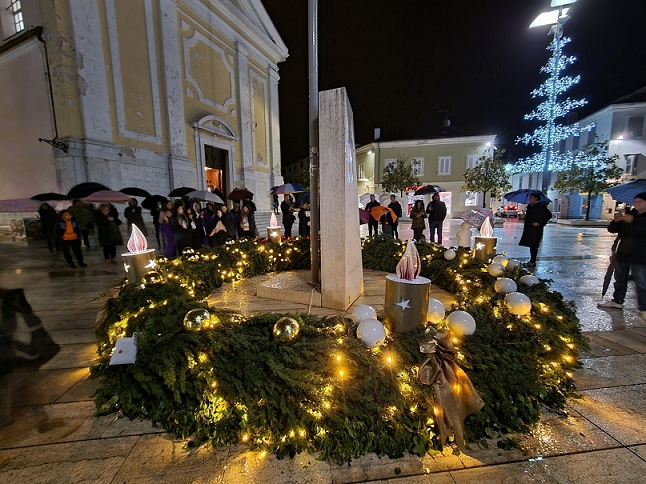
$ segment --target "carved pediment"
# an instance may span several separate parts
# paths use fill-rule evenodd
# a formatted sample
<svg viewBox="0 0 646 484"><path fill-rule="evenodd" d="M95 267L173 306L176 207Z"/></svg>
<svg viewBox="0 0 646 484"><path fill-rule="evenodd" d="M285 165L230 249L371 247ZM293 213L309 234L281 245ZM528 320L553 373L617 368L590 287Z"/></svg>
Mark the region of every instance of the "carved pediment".
<svg viewBox="0 0 646 484"><path fill-rule="evenodd" d="M214 115L209 115L196 119L193 123L194 128L214 135L217 137L222 137L233 140L237 140L238 138L233 128L224 120Z"/></svg>

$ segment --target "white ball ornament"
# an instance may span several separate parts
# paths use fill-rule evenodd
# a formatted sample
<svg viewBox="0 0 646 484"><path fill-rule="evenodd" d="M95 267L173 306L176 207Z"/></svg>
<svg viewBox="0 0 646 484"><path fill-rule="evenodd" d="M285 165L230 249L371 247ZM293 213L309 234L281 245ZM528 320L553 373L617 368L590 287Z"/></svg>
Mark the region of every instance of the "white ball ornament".
<svg viewBox="0 0 646 484"><path fill-rule="evenodd" d="M384 325L376 319L366 319L358 325L356 334L361 343L370 349L383 345L386 339L386 333Z"/></svg>
<svg viewBox="0 0 646 484"><path fill-rule="evenodd" d="M512 279L503 277L495 281L494 287L495 291L500 294L505 294L517 291L517 286L516 282Z"/></svg>
<svg viewBox="0 0 646 484"><path fill-rule="evenodd" d="M437 299L433 298L429 298L427 317L428 322L437 324L445 317L446 311L444 306L442 302Z"/></svg>
<svg viewBox="0 0 646 484"><path fill-rule="evenodd" d="M504 267L506 267L509 260L507 257L501 254L497 255L492 259L492 262L500 264Z"/></svg>
<svg viewBox="0 0 646 484"><path fill-rule="evenodd" d="M360 323L365 320L370 319L377 319L376 311L371 306L367 305L359 305L353 310L352 318L355 322Z"/></svg>
<svg viewBox="0 0 646 484"><path fill-rule="evenodd" d="M503 265L499 263L495 262L492 262L488 267L488 272L491 276L495 277L499 277L503 275L505 271L505 269Z"/></svg>
<svg viewBox="0 0 646 484"><path fill-rule="evenodd" d="M513 271L522 266L521 262L515 259L509 259L506 265L506 270L509 271Z"/></svg>
<svg viewBox="0 0 646 484"><path fill-rule="evenodd" d="M519 279L519 282L528 286L532 286L536 284L540 283L540 281L537 277L533 275L528 274L523 276Z"/></svg>
<svg viewBox="0 0 646 484"><path fill-rule="evenodd" d="M521 316L527 314L531 311L532 305L530 298L526 295L522 293L518 292L511 292L505 296L504 301L507 306L509 310L512 314Z"/></svg>
<svg viewBox="0 0 646 484"><path fill-rule="evenodd" d="M447 323L450 330L458 335L472 335L476 329L476 323L474 318L468 312L459 310L458 311L454 311L447 316Z"/></svg>
<svg viewBox="0 0 646 484"><path fill-rule="evenodd" d="M452 249L447 249L444 253L444 258L449 261L450 261L455 259L457 255L456 251Z"/></svg>

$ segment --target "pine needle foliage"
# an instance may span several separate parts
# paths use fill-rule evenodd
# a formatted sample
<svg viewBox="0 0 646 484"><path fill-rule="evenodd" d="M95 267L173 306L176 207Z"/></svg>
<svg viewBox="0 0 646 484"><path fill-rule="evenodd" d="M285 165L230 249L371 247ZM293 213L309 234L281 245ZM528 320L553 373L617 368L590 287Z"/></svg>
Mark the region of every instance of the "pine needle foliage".
<svg viewBox="0 0 646 484"><path fill-rule="evenodd" d="M306 267L309 262L308 241L294 240L279 245L244 242L159 263L167 282L144 286L124 285L118 295L106 303L104 319L97 325L99 363L92 368L92 376L103 378L95 400L100 413L119 411L131 418L146 418L182 437L194 436L197 442L218 446L245 443L251 448L267 450L282 458L304 451L317 453L320 459L344 462L371 452L396 458L408 453L423 455L438 449L431 388L417 383L416 368L426 357L418 351L424 329L397 336L378 349L369 351L357 341L354 322L342 317L322 318L291 314L301 325L301 336L290 346L273 339L272 328L282 314L266 314L245 318L233 312L209 308L217 321L213 329L197 333L185 332L182 319L188 310L207 306L201 299L224 282L275 270ZM575 389L568 372L577 365L576 350L586 348L572 304L548 288L547 280L533 287L519 286L533 300L532 314L521 318L509 314L484 265L471 260L464 251L453 261L443 260L444 248L434 244L418 244L424 274L439 286L456 294L459 308L470 312L477 321L477 331L458 344L463 355L459 363L474 382L486 407L466 420L467 437L472 441L526 429L539 418L542 405L561 410ZM363 267L393 272L406 244L384 236L363 241ZM137 336L138 357L133 365L108 366L109 356L117 336ZM517 278L525 272L521 270L509 276Z"/></svg>

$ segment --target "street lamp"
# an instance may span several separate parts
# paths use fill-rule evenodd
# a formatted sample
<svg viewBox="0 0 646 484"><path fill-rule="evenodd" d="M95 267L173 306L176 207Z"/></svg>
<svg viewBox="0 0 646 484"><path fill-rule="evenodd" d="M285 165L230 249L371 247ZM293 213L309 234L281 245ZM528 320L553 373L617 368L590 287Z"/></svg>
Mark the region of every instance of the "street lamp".
<svg viewBox="0 0 646 484"><path fill-rule="evenodd" d="M554 36L555 51L557 55L554 61L557 66L559 62L560 43L563 35L563 25L570 18L567 14L570 9L564 6L572 4L577 0L552 0L551 7L558 7L554 10L542 13L528 26L531 28L550 25L549 33ZM550 112L547 122L547 143L543 146L544 154L544 161L542 179L542 192L546 193L549 186L549 182L550 164L554 147L553 148L554 121L555 115L554 111L557 101L556 78L554 77L552 84L552 88L549 94L548 102L550 107Z"/></svg>

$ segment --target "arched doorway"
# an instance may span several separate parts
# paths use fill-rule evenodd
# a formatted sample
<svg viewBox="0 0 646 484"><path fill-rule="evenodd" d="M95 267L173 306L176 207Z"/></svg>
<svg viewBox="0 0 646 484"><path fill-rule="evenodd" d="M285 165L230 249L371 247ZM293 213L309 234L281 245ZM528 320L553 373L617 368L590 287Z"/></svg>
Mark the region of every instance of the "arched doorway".
<svg viewBox="0 0 646 484"><path fill-rule="evenodd" d="M219 189L225 196L233 186L234 175L235 143L238 139L232 127L225 120L213 115L209 115L196 120L193 124L195 131L198 189Z"/></svg>

